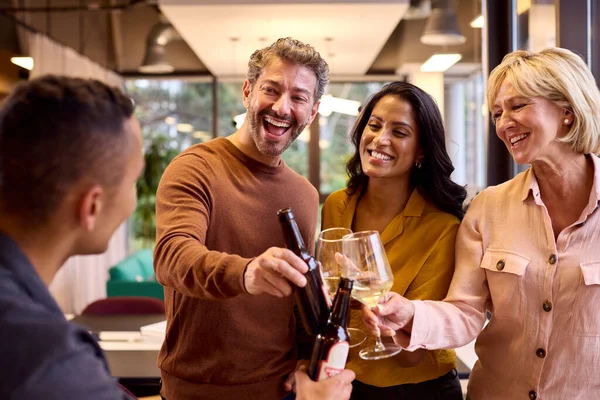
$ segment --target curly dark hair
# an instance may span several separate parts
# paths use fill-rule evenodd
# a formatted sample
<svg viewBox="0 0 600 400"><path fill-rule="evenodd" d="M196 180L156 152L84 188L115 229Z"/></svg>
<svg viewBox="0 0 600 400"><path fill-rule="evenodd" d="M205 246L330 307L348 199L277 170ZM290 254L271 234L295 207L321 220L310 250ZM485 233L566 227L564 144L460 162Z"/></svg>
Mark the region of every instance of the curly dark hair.
<svg viewBox="0 0 600 400"><path fill-rule="evenodd" d="M455 170L446 149L444 128L439 108L432 97L416 86L406 82L393 82L384 86L381 90L370 97L364 106L351 132L351 139L355 149L346 166L349 177L346 190L348 194L353 194L367 186L368 177L362 170L360 154L360 145L361 137L376 104L386 96L393 96L409 102L415 115L419 133L419 142L424 155L421 168L414 167L411 173L410 182L412 188L416 188L425 199L434 203L440 210L455 215L461 220L464 214L462 204L466 197L465 187L458 185L450 179L450 175Z"/></svg>

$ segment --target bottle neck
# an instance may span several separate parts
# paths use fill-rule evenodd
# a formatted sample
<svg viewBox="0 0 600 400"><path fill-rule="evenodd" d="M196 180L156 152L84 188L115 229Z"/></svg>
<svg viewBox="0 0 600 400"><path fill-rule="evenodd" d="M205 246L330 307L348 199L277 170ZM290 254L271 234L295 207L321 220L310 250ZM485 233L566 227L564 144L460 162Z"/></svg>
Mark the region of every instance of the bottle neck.
<svg viewBox="0 0 600 400"><path fill-rule="evenodd" d="M351 289L344 287L339 287L335 297L331 312L330 323L341 326L347 326L347 317L349 304L351 296Z"/></svg>
<svg viewBox="0 0 600 400"><path fill-rule="evenodd" d="M284 229L288 246L289 249L299 256L304 259L310 255L307 250L298 225L294 219L286 219L282 221Z"/></svg>

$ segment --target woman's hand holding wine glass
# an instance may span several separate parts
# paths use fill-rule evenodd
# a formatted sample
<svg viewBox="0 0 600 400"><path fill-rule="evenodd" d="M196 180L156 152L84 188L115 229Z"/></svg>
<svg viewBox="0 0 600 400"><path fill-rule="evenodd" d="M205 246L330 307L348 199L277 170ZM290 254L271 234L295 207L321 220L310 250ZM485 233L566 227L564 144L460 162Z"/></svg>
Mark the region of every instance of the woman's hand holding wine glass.
<svg viewBox="0 0 600 400"><path fill-rule="evenodd" d="M384 336L394 336L397 331L401 329L408 333L411 332L414 313L414 306L412 302L397 293L389 292L379 300L379 302L375 308L363 307L363 321L366 327L370 328L373 333L380 331Z"/></svg>
<svg viewBox="0 0 600 400"><path fill-rule="evenodd" d="M344 262L342 266L343 276L355 281L352 292L353 297L371 309L375 309L381 297L387 294L393 284L394 277L387 258L379 233L375 231L366 231L346 235L343 240L343 250ZM360 351L359 356L364 359L375 360L390 357L397 354L401 351L401 347L391 343L382 344L378 329L376 333L376 344Z"/></svg>

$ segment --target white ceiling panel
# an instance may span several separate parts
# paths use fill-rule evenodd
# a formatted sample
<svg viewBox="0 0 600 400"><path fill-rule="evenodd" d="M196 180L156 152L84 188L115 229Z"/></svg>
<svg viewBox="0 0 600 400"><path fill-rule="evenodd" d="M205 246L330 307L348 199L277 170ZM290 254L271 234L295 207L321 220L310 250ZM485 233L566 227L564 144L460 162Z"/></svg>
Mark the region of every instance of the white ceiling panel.
<svg viewBox="0 0 600 400"><path fill-rule="evenodd" d="M329 63L332 76L359 76L366 73L388 38L401 19L408 7L408 1L389 0L369 1L321 1L297 0L293 2L273 1L261 1L259 5L248 0L203 1L161 0L160 9L214 76L222 77L244 76L250 55L257 49L269 45L278 38L290 36L314 46ZM240 38L235 43L231 38Z"/></svg>

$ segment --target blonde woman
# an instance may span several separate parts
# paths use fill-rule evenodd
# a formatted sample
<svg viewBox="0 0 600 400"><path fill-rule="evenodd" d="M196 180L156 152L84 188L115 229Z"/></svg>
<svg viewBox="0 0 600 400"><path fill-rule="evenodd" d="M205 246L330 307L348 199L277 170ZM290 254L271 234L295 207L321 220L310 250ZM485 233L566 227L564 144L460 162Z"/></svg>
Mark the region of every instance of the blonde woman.
<svg viewBox="0 0 600 400"><path fill-rule="evenodd" d="M489 76L487 96L497 135L505 143L515 162L532 166L506 183L486 189L473 200L459 229L456 251L456 268L448 296L443 302L427 301L410 301L397 294L389 294L374 314L364 309L364 317L373 330L376 325L375 313L381 318L380 329L408 350L450 348L460 346L477 338L476 349L479 359L472 371L468 391L471 400L528 399L558 400L600 398L600 314L597 310L600 298L600 159L600 95L591 72L580 57L565 49L550 48L537 53L519 51L509 54ZM490 322L484 327L487 312L493 314Z"/></svg>

